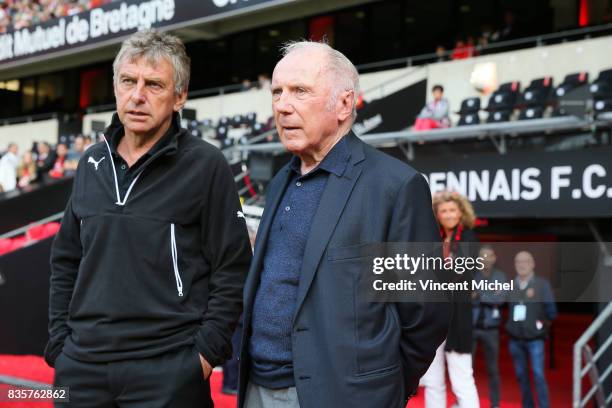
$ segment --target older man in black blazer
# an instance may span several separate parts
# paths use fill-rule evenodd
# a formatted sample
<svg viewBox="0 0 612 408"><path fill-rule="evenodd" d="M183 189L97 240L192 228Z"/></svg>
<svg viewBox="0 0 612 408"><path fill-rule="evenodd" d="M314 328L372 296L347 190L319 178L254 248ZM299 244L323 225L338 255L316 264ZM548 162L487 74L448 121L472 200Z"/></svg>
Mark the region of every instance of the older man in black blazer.
<svg viewBox="0 0 612 408"><path fill-rule="evenodd" d="M404 407L447 333L449 314L448 304L412 302L397 303L365 302L359 296L357 280L362 264L361 256L364 245L385 242L438 242L441 238L432 212L430 191L424 178L411 167L365 144L351 132L359 86L358 72L344 55L325 44L298 41L284 47L284 57L274 69L271 88L276 125L281 141L295 157L272 179L267 192L266 205L259 229L254 257L245 287L244 334L242 344L239 406L248 408L269 407Z"/></svg>

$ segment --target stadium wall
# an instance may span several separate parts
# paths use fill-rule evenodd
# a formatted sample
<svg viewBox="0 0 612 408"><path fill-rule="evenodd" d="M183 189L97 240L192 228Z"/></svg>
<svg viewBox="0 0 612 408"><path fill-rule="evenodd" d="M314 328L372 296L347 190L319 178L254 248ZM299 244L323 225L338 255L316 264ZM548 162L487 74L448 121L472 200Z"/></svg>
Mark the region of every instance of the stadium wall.
<svg viewBox="0 0 612 408"><path fill-rule="evenodd" d="M0 149L4 149L10 142L18 143L20 154L31 148L34 141L48 141L52 146L56 144L58 140L59 124L58 118L38 121L0 126Z"/></svg>

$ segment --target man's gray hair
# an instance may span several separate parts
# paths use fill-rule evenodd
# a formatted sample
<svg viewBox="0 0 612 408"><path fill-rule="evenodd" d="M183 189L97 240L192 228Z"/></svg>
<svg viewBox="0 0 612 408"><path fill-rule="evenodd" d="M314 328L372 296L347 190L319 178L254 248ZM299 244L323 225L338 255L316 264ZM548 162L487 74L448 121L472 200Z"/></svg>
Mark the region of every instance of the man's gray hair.
<svg viewBox="0 0 612 408"><path fill-rule="evenodd" d="M125 60L132 62L141 57L145 57L148 63L154 65L164 58L172 65L175 93L179 94L188 88L190 76L190 59L187 55L183 42L176 36L150 29L137 32L124 41L113 63L113 76L115 84L118 79L118 73L121 65Z"/></svg>
<svg viewBox="0 0 612 408"><path fill-rule="evenodd" d="M322 51L327 55L328 59L326 68L333 74L333 88L332 96L328 106L333 107L336 103L340 93L346 91L352 91L354 95L353 101L352 120L354 121L356 117L356 106L360 91L359 86L359 75L357 70L351 61L343 54L324 42L320 42L301 40L303 41L294 41L285 43L281 48L282 55L286 56L294 52L314 50Z"/></svg>

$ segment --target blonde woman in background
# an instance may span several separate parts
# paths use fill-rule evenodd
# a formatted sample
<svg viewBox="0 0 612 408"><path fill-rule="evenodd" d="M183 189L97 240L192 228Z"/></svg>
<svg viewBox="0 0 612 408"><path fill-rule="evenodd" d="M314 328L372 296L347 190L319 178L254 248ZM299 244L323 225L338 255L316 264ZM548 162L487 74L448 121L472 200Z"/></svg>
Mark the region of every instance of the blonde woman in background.
<svg viewBox="0 0 612 408"><path fill-rule="evenodd" d="M425 387L425 398L426 408L447 408L446 395L445 361L447 365L452 389L457 399L457 407L464 408L479 408L479 399L473 375L472 360L472 324L471 295L466 291L455 291L452 297L452 315L447 339L437 350L434 360L426 373L421 379L421 385ZM467 199L458 193L454 192L443 191L435 194L433 198L433 210L439 224L445 258L450 257L467 256L476 257L477 249L475 244L478 240L472 229L476 219L473 208ZM473 275L467 270L463 273L454 275L458 281L471 280Z"/></svg>
<svg viewBox="0 0 612 408"><path fill-rule="evenodd" d="M18 184L19 188L23 188L31 184L37 177L37 173L36 164L34 160L33 155L31 151L26 151L23 155L17 171Z"/></svg>

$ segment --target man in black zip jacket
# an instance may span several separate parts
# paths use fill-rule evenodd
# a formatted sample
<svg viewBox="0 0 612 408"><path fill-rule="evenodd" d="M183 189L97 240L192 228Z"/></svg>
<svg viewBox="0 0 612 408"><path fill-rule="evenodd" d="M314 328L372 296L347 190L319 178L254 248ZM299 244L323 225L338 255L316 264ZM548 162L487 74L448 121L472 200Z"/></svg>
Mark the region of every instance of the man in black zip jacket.
<svg viewBox="0 0 612 408"><path fill-rule="evenodd" d="M231 171L223 156L216 148L190 135L180 127L178 112L186 101L189 76L189 59L181 42L177 37L149 30L137 33L124 42L113 64L117 112L105 134L105 141L89 148L80 161L75 178L73 191L52 249L49 324L50 339L45 352L46 361L56 368L54 386L69 387L70 407L205 407L213 405L208 380L213 368L231 357L231 336L242 309L242 288L251 257L250 243Z"/></svg>

